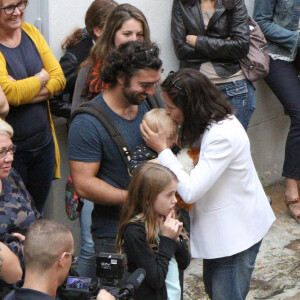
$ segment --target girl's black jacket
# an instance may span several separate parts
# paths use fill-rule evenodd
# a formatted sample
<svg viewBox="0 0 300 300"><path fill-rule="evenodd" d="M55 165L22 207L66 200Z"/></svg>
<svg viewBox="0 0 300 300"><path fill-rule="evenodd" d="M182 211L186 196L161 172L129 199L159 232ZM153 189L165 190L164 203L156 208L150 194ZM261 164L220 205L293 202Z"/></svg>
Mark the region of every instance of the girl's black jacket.
<svg viewBox="0 0 300 300"><path fill-rule="evenodd" d="M145 227L143 222L133 222L127 224L124 230L122 238L123 240L123 251L127 254L128 266L128 271L131 272L138 268L144 268L146 272L146 278L140 287L135 293L134 299L141 300L167 300L167 291L165 281L168 271L169 262L174 255L177 261L180 273L181 287L181 291L183 286L183 272L188 266L190 262L190 256L186 239L181 238L179 243L172 239L164 236L160 236L159 248L157 252L153 250L146 244L146 234Z"/></svg>

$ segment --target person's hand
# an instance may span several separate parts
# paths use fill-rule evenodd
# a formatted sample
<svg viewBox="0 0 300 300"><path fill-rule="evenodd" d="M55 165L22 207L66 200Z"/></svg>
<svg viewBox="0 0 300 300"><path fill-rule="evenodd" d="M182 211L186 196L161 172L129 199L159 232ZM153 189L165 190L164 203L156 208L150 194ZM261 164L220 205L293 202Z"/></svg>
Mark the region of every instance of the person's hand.
<svg viewBox="0 0 300 300"><path fill-rule="evenodd" d="M46 85L50 78L49 74L43 67L40 72L35 75L35 77L39 80L41 85L41 90Z"/></svg>
<svg viewBox="0 0 300 300"><path fill-rule="evenodd" d="M43 68L42 68L40 72L39 72L43 78L46 83L49 81L50 77L49 73Z"/></svg>
<svg viewBox="0 0 300 300"><path fill-rule="evenodd" d="M113 296L105 290L103 289L101 289L97 296L96 300L115 300L115 297Z"/></svg>
<svg viewBox="0 0 300 300"><path fill-rule="evenodd" d="M48 100L50 96L50 94L49 90L45 87L43 87L31 101L30 103L32 104L42 102Z"/></svg>
<svg viewBox="0 0 300 300"><path fill-rule="evenodd" d="M167 145L167 140L163 130L159 122L156 123L158 130L158 132L156 133L150 129L145 120L144 119L141 125L140 124L140 128L142 135L142 136L148 147L159 153L164 150L168 148Z"/></svg>
<svg viewBox="0 0 300 300"><path fill-rule="evenodd" d="M196 35L187 35L186 38L186 43L190 46L194 48L195 48L197 37Z"/></svg>
<svg viewBox="0 0 300 300"><path fill-rule="evenodd" d="M21 241L25 241L25 236L19 233L12 233L12 235L16 237Z"/></svg>
<svg viewBox="0 0 300 300"><path fill-rule="evenodd" d="M183 223L176 219L175 217L175 213L173 210L165 217L161 216L159 219L159 226L161 235L164 236L168 237L175 240L175 241L179 242L179 235L181 234L183 226Z"/></svg>

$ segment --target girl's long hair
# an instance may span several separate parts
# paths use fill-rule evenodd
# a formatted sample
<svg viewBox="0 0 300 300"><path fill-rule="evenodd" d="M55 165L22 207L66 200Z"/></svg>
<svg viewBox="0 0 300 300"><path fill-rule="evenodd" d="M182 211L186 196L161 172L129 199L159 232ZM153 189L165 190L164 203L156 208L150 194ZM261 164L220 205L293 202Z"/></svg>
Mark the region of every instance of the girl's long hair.
<svg viewBox="0 0 300 300"><path fill-rule="evenodd" d="M84 34L91 37L94 40L96 40L96 36L94 34L93 30L96 26L101 29L104 28L105 23L108 16L112 11L118 4L113 0L94 0L88 9L86 13L85 18L86 34L83 28L78 28L66 38L62 45L62 50L68 50L72 48L77 44L83 40Z"/></svg>
<svg viewBox="0 0 300 300"><path fill-rule="evenodd" d="M163 91L170 97L174 104L176 106L182 111L184 119L180 129L180 140L181 146L192 146L194 142L198 140L200 136L212 123L221 121L229 117L233 112L232 106L222 93L207 77L196 70L186 68L188 69L181 69L174 73L170 73L162 84Z"/></svg>
<svg viewBox="0 0 300 300"><path fill-rule="evenodd" d="M126 225L131 222L140 222L144 223L146 232L146 240L149 247L157 251L158 244L157 241L158 231L154 209L154 203L158 195L173 181L177 181L175 174L165 167L158 164L147 162L139 166L135 171L129 185L127 201L123 204L118 232L116 242L116 250L118 253L122 253L122 236ZM140 214L141 218L136 217Z"/></svg>
<svg viewBox="0 0 300 300"><path fill-rule="evenodd" d="M122 26L124 22L129 20L129 19L133 18L142 23L144 37L144 41L150 42L150 32L148 24L145 16L139 9L132 5L126 3L122 4L115 8L109 16L106 23L102 35L98 39L96 43L92 49L88 61L92 64L96 63L100 58L105 63L108 56L111 51L114 47L114 42L115 34Z"/></svg>

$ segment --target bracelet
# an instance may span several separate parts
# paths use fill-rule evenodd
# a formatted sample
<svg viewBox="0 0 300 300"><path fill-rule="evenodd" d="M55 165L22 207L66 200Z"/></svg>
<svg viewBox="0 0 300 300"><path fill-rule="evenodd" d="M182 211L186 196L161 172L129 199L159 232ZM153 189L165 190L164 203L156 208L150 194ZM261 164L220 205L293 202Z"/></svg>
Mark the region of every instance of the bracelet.
<svg viewBox="0 0 300 300"><path fill-rule="evenodd" d="M35 76L40 75L42 78L43 82L42 83L42 87L45 87L47 82L44 75L40 72L39 71L36 75L35 73Z"/></svg>

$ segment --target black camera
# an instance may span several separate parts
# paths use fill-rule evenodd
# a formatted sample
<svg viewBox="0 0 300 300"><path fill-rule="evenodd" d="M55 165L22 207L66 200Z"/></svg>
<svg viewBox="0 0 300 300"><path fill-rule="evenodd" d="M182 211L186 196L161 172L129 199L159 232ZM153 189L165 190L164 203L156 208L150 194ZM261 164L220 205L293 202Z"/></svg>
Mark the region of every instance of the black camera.
<svg viewBox="0 0 300 300"><path fill-rule="evenodd" d="M76 298L77 295L79 299L81 294L82 299L95 299L100 289L105 289L118 299L117 296L121 290L118 286L118 279L122 278L124 274L125 264L125 256L121 254L109 253L104 253L100 252L96 259L96 275L98 278L98 282L92 282L91 278L75 276L68 276L65 289L67 294L70 294L69 299Z"/></svg>
<svg viewBox="0 0 300 300"><path fill-rule="evenodd" d="M100 289L105 289L114 296L118 300L131 300L135 292L140 286L146 277L146 273L144 269L140 268L136 270L126 279L121 288L118 279L123 278L125 267L125 256L121 254L109 253L99 253L96 259L96 274L98 278L98 282L93 282L91 278L73 276L75 271L71 269L68 277L66 283L59 287L58 291L58 295L61 300L87 300L96 299Z"/></svg>
<svg viewBox="0 0 300 300"><path fill-rule="evenodd" d="M96 276L100 278L104 278L108 280L120 279L123 277L125 264L125 259L124 255L120 254L110 253L99 253L99 254L96 259Z"/></svg>

